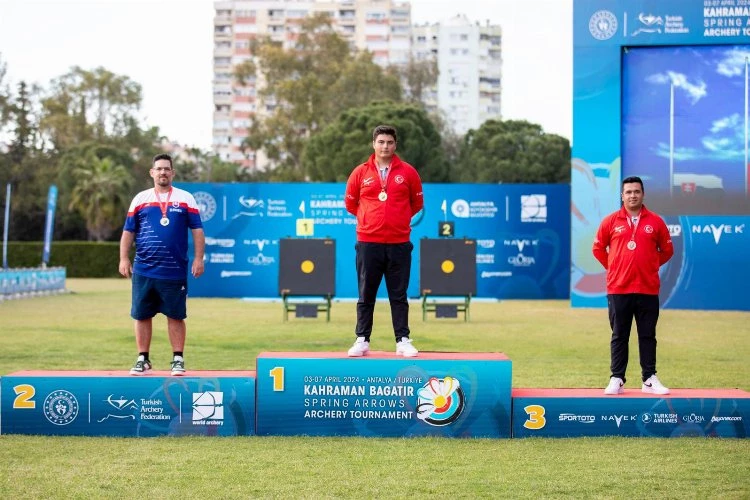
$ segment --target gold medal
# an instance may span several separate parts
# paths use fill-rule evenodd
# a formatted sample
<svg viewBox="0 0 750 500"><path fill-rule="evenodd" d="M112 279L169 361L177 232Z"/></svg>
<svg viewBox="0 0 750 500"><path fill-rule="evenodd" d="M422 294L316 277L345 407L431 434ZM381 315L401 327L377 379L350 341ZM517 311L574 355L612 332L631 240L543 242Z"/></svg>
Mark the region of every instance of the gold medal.
<svg viewBox="0 0 750 500"><path fill-rule="evenodd" d="M628 242L627 247L630 250L634 250L636 247L636 242L632 240Z"/></svg>
<svg viewBox="0 0 750 500"><path fill-rule="evenodd" d="M378 199L382 202L386 201L387 199L387 194L385 191L381 191L378 196Z"/></svg>

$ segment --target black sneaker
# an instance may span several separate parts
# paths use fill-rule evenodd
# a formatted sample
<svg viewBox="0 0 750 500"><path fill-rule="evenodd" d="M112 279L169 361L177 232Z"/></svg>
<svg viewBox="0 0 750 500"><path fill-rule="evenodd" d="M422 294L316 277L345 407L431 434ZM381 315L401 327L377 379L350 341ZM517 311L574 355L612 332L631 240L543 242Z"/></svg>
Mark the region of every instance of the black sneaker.
<svg viewBox="0 0 750 500"><path fill-rule="evenodd" d="M152 367L150 360L139 358L131 369L129 374L133 375L138 376L146 374L151 371Z"/></svg>
<svg viewBox="0 0 750 500"><path fill-rule="evenodd" d="M184 359L180 358L181 359L174 359L171 363L171 376L182 376L185 372Z"/></svg>

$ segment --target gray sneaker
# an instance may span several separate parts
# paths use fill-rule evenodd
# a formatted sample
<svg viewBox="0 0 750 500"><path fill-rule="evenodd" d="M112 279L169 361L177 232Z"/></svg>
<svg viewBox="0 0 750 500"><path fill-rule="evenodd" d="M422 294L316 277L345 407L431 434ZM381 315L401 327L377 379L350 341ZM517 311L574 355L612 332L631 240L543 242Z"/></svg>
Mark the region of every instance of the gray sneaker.
<svg viewBox="0 0 750 500"><path fill-rule="evenodd" d="M171 376L180 376L184 375L185 371L184 360L183 358L175 358L171 363Z"/></svg>
<svg viewBox="0 0 750 500"><path fill-rule="evenodd" d="M142 356L139 357L130 371L130 375L140 376L146 374L152 370L152 365L149 359L142 359Z"/></svg>

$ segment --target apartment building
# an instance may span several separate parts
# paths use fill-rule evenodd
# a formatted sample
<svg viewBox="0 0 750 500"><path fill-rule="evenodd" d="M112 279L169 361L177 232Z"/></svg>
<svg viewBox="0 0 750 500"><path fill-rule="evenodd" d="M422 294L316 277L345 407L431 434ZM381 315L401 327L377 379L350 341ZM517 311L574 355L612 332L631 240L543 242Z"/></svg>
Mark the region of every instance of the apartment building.
<svg viewBox="0 0 750 500"><path fill-rule="evenodd" d="M439 71L438 83L435 87L423 95L424 103L429 110L441 110L456 133L463 134L470 129L477 129L485 120L501 118L502 34L500 26L473 22L462 14L438 23L412 26L412 55L417 60L436 59Z"/></svg>
<svg viewBox="0 0 750 500"><path fill-rule="evenodd" d="M254 117L268 112L274 107L274 102L262 102L258 97L258 80L252 76L241 85L233 76L235 66L252 58L251 41L257 37L268 36L290 48L296 39L301 19L320 12L329 14L335 28L350 44L352 50L371 50L375 62L382 66L406 64L410 56L411 24L411 8L409 2L389 0L224 0L215 2L213 81L214 103L213 132L213 149L223 160L235 162L251 170L265 168L265 160L251 151L243 152L241 146Z"/></svg>

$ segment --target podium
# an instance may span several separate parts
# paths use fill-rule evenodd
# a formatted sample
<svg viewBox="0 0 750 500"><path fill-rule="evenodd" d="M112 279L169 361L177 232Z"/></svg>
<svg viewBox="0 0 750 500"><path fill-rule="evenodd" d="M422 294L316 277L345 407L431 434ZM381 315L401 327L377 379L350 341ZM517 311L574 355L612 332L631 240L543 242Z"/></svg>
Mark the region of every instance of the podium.
<svg viewBox="0 0 750 500"><path fill-rule="evenodd" d="M472 239L438 239L422 238L420 242L420 289L422 309L422 320L426 321L428 313L435 313L437 318L457 318L459 313L463 313L465 322L470 320L470 305L471 297L476 295L476 241Z"/></svg>
<svg viewBox="0 0 750 500"><path fill-rule="evenodd" d="M278 285L283 305L283 319L287 322L289 312L294 312L297 318L316 318L318 312L326 312L326 321L330 321L331 300L335 293L335 240L328 238L303 239L299 238L286 238L279 241L280 260Z"/></svg>

